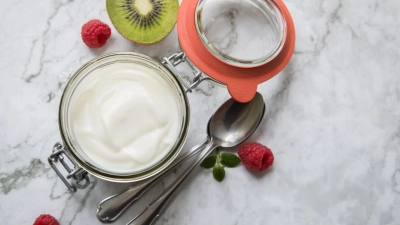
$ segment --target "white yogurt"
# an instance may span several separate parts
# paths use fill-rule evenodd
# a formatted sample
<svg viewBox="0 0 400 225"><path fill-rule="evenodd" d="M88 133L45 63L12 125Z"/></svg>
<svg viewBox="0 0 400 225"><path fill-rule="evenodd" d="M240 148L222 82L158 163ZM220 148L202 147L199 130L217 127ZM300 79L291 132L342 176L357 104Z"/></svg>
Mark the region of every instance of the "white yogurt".
<svg viewBox="0 0 400 225"><path fill-rule="evenodd" d="M164 158L175 143L179 134L179 107L178 100L174 97L172 88L157 72L142 65L123 63L117 63L95 70L80 83L74 93L70 105L70 125L78 145L89 158L100 167L118 173L129 173L149 168Z"/></svg>

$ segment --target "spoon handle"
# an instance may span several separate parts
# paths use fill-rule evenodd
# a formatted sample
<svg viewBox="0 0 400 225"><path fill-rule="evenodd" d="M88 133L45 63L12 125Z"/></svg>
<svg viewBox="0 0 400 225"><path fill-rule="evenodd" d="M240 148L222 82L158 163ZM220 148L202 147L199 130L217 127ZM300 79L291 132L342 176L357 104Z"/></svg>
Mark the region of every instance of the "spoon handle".
<svg viewBox="0 0 400 225"><path fill-rule="evenodd" d="M203 142L195 146L185 154L177 158L174 163L166 169L161 172L153 177L148 179L143 182L139 183L138 185L134 185L119 193L115 195L108 197L100 202L97 209L97 218L102 222L113 222L122 215L122 214L132 203L136 201L148 190L162 177L169 172L176 166L180 164L188 159L206 147L209 142L209 139L205 139Z"/></svg>
<svg viewBox="0 0 400 225"><path fill-rule="evenodd" d="M159 216L161 212L165 207L177 190L186 180L192 173L197 166L218 146L211 140L206 147L200 154L192 165L172 184L170 186L163 194L152 203L141 213L133 219L129 221L127 225L134 225L153 224Z"/></svg>

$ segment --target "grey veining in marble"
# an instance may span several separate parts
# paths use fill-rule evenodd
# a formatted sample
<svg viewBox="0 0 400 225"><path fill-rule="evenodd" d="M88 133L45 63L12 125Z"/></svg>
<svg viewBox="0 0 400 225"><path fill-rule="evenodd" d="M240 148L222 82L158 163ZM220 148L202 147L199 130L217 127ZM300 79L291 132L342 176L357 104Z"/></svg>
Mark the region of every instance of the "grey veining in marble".
<svg viewBox="0 0 400 225"><path fill-rule="evenodd" d="M296 48L290 63L280 74L259 86L267 105L265 119L260 128L249 141L258 141L270 147L276 156L272 169L259 173L249 172L243 165L228 170L223 182L219 183L213 180L209 170L199 169L170 204L157 223L165 225L190 224L210 224L231 225L235 224L330 225L400 225L400 53L400 2L371 0L309 0L303 1L285 0L296 26ZM54 215L62 225L100 224L95 215L97 205L103 198L119 191L128 185L111 183L92 177L92 184L85 190L71 195L46 162L55 142L60 140L57 121L58 105L65 84L73 72L88 60L101 54L114 51L135 51L160 59L180 50L175 29L163 42L150 46L141 46L124 39L112 26L112 37L103 48L93 50L86 47L80 37L80 29L83 23L93 18L98 18L111 25L103 1L81 1L53 0L31 1L22 0L10 1L3 0L0 9L0 201L0 224L32 224L36 217L43 213ZM191 125L184 151L204 139L207 119L229 95L225 88L204 83L189 96L191 107ZM172 182L183 169L185 164L158 184L115 224L124 224ZM178 69L187 77L192 77L192 72L187 65ZM236 152L235 148L226 150Z"/></svg>

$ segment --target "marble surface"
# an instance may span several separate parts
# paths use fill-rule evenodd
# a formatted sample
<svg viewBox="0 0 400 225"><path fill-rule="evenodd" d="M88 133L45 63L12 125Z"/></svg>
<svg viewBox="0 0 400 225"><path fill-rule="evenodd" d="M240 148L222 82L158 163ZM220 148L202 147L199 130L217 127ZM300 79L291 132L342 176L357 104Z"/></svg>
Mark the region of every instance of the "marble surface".
<svg viewBox="0 0 400 225"><path fill-rule="evenodd" d="M249 172L243 165L228 170L223 183L214 181L209 170L198 169L161 216L157 224L173 225L180 224L295 224L302 225L325 224L400 225L400 119L400 28L400 1L356 0L304 1L284 0L295 21L297 34L295 52L288 66L277 76L259 86L267 105L265 119L259 129L249 141L258 141L270 147L276 156L272 169L259 173ZM58 105L65 83L73 72L86 61L101 54L114 51L130 51L139 52L159 59L179 51L176 29L161 43L150 46L141 46L127 41L112 28L112 37L103 48L92 50L84 45L80 37L80 26L91 18L98 18L111 25L103 1L80 1L52 0L30 1L25 0L3 1L0 8L0 180L0 224L31 224L39 214L46 213L56 216L61 225L101 224L95 216L98 203L104 198L119 191L128 185L112 183L91 177L93 183L86 189L74 194L69 193L46 161L54 143L60 140L57 119ZM230 97L225 88L204 84L189 96L191 107L191 124L188 139L183 151L200 142L205 136L205 127L209 117L221 103ZM157 185L122 217L116 224L124 224L136 215L144 206L173 181L188 164L185 164ZM183 66L180 71L189 77L191 70ZM236 148L225 150L236 152Z"/></svg>

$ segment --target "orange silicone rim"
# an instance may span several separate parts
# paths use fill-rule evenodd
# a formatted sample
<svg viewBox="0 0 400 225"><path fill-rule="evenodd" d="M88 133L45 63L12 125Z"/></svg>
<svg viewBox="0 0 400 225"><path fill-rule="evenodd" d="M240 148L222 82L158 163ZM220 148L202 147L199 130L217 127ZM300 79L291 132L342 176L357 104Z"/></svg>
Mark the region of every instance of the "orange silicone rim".
<svg viewBox="0 0 400 225"><path fill-rule="evenodd" d="M212 78L227 85L229 93L236 101L243 102L248 102L254 97L259 84L268 80L283 70L290 60L294 50L295 42L295 30L292 18L287 8L281 0L274 0L275 4L280 10L286 22L286 26L287 32L283 47L279 54L272 60L260 66L249 68L243 68L231 65L220 60L210 52L202 42L197 32L195 24L195 14L197 5L199 0L183 0L179 12L177 22L178 37L181 46L186 55L193 63L197 67L203 72Z"/></svg>

